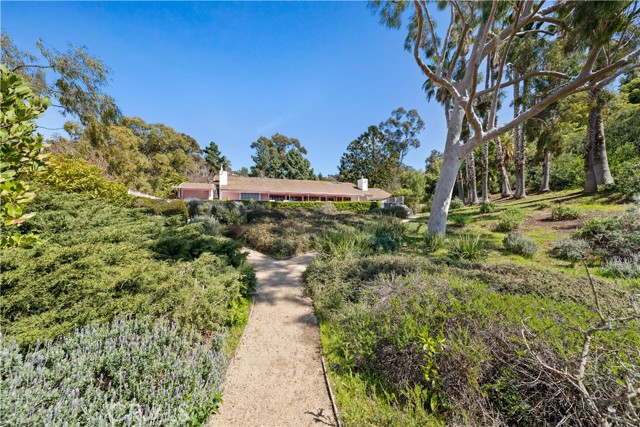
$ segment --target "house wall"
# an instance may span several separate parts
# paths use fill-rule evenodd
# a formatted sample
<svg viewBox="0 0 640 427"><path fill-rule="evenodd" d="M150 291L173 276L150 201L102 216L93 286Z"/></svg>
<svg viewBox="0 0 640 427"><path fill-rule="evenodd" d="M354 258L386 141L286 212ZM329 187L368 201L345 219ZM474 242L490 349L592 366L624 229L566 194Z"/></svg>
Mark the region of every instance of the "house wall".
<svg viewBox="0 0 640 427"><path fill-rule="evenodd" d="M219 192L221 193L220 200L240 200L240 192L236 191L222 190Z"/></svg>
<svg viewBox="0 0 640 427"><path fill-rule="evenodd" d="M209 199L210 191L205 189L188 189L182 188L180 190L181 196L180 198L184 200L189 199L202 199L206 200Z"/></svg>

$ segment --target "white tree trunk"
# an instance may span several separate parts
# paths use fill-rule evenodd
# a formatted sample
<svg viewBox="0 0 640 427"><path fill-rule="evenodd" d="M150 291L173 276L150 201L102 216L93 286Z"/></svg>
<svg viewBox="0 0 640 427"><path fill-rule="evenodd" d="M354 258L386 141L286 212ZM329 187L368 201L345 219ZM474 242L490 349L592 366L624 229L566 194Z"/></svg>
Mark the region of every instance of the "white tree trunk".
<svg viewBox="0 0 640 427"><path fill-rule="evenodd" d="M449 117L447 137L440 174L435 190L428 225L428 235L434 235L436 234L445 236L446 230L446 222L452 193L461 163L461 148L459 142L464 116L464 110L458 103L454 103L452 111L449 113Z"/></svg>
<svg viewBox="0 0 640 427"><path fill-rule="evenodd" d="M501 197L511 197L512 195L510 186L509 177L505 164L504 155L501 143L500 138L496 138L495 142L496 146L496 162L497 162L500 174L501 190Z"/></svg>
<svg viewBox="0 0 640 427"><path fill-rule="evenodd" d="M484 204L490 202L489 197L489 184L488 180L489 174L489 148L488 143L485 143L482 148L482 203Z"/></svg>
<svg viewBox="0 0 640 427"><path fill-rule="evenodd" d="M520 198L526 197L525 178L525 155L526 146L524 130L524 122L521 122L515 127L514 132L515 145L516 187L514 197L519 199ZM514 91L514 117L518 117L522 110L522 101L519 84L515 84L513 87ZM519 77L515 72L513 77Z"/></svg>
<svg viewBox="0 0 640 427"><path fill-rule="evenodd" d="M475 156L472 150L466 157L467 190L468 204L473 205L478 204L477 182L476 175L475 160Z"/></svg>

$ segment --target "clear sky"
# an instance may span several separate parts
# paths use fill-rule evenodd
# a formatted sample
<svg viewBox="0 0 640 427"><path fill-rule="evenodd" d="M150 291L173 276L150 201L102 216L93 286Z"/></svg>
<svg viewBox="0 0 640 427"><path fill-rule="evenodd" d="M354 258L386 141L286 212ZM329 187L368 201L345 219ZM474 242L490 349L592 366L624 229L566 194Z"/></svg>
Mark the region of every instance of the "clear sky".
<svg viewBox="0 0 640 427"><path fill-rule="evenodd" d="M377 125L399 106L418 109L427 126L420 136L422 146L408 155L405 162L417 168L424 168L424 161L432 149L443 149L446 130L442 108L434 102L428 104L421 89L424 79L410 54L403 47L406 30L390 30L381 25L364 2L6 2L0 4L2 29L10 35L19 48L34 52L36 39L42 38L47 45L64 51L68 43L85 46L112 68L112 81L106 92L112 95L125 115L140 117L150 123L163 123L192 136L204 147L213 139L231 160L233 169L252 165L250 144L260 136L279 133L298 138L309 151L308 156L316 172L336 173L340 157L348 145L371 125ZM50 110L40 123L47 127L60 127L65 119Z"/></svg>

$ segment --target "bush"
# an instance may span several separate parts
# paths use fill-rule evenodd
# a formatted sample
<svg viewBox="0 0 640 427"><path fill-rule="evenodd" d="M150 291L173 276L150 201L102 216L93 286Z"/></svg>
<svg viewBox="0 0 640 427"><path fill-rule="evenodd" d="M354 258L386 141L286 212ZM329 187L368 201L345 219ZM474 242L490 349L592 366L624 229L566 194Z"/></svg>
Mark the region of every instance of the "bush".
<svg viewBox="0 0 640 427"><path fill-rule="evenodd" d="M232 225L242 224L246 222L246 210L244 205L242 202L232 201L225 201L217 202L211 202L211 215L218 220L221 224Z"/></svg>
<svg viewBox="0 0 640 427"><path fill-rule="evenodd" d="M591 249L589 244L586 240L572 239L563 239L554 243L554 246L552 251L555 256L561 259L573 262L574 263L580 262L583 258L588 255Z"/></svg>
<svg viewBox="0 0 640 427"><path fill-rule="evenodd" d="M540 202L539 202L535 205L537 210L541 210L546 209L552 206L551 202L547 201L542 201Z"/></svg>
<svg viewBox="0 0 640 427"><path fill-rule="evenodd" d="M0 367L3 385L0 389L0 398L3 410L3 425L79 425L102 426L122 425L169 426L202 425L212 413L216 412L220 401L220 389L223 382L227 363L225 355L221 351L222 343L220 335L214 349L200 342L200 336L192 331L182 331L174 324L164 320L124 317L107 324L94 324L71 332L66 336L37 345L23 354L16 343L1 338L3 353Z"/></svg>
<svg viewBox="0 0 640 427"><path fill-rule="evenodd" d="M466 234L459 237L451 239L448 244L449 254L454 259L477 260L486 254L483 244L480 241L480 235L472 235Z"/></svg>
<svg viewBox="0 0 640 427"><path fill-rule="evenodd" d="M100 200L92 200L80 195L52 192L43 189L33 201L32 208L40 213L29 222L30 230L38 232L43 238L42 243L31 249L12 249L4 252L0 260L2 287L0 326L4 334L22 344L33 344L39 339L54 338L86 323L97 321L108 321L120 314L162 315L184 326L192 326L203 331L212 331L238 322L239 308L244 304L253 282L252 270L247 270L239 244L221 237L207 235L206 225L202 223L183 225L177 217L167 218L146 215L138 209L122 208Z"/></svg>
<svg viewBox="0 0 640 427"><path fill-rule="evenodd" d="M425 251L429 253L435 252L445 247L445 236L438 234L427 234L425 237Z"/></svg>
<svg viewBox="0 0 640 427"><path fill-rule="evenodd" d="M479 208L479 213L481 214L485 214L494 212L496 209L495 205L491 204L492 203L484 202L486 203L482 203Z"/></svg>
<svg viewBox="0 0 640 427"><path fill-rule="evenodd" d="M509 233L503 240L503 244L508 251L522 256L526 258L532 258L538 250L538 247L534 240L527 236L517 233Z"/></svg>
<svg viewBox="0 0 640 427"><path fill-rule="evenodd" d="M365 213L382 207L381 203L377 201L357 202L350 201L348 202L334 202L312 201L299 202L293 201L282 201L276 202L266 201L250 202L256 206L261 206L266 208L285 209L298 209L302 208L309 209L314 209L329 203L335 206L337 211L342 212L358 212Z"/></svg>
<svg viewBox="0 0 640 427"><path fill-rule="evenodd" d="M471 219L466 215L460 214L451 214L448 219L451 221L453 226L456 227L463 227L468 224L469 224Z"/></svg>
<svg viewBox="0 0 640 427"><path fill-rule="evenodd" d="M72 193L79 193L91 198L96 198L105 200L118 205L127 205L131 203L132 199L124 185L107 179L103 177L103 171L99 167L91 165L84 160L77 157L59 156L57 157L51 157L47 172L38 177L39 180L59 190Z"/></svg>
<svg viewBox="0 0 640 427"><path fill-rule="evenodd" d="M496 231L503 232L510 232L516 230L521 224L525 217L524 213L516 208L509 208L502 213L495 228Z"/></svg>
<svg viewBox="0 0 640 427"><path fill-rule="evenodd" d="M450 204L450 208L451 210L460 209L464 207L465 207L465 205L463 201L461 200L456 196L452 198Z"/></svg>
<svg viewBox="0 0 640 427"><path fill-rule="evenodd" d="M628 210L625 214L607 218L595 218L590 220L578 233L579 237L588 241L601 258L605 259L620 258L629 258L640 252L640 208L636 207Z"/></svg>
<svg viewBox="0 0 640 427"><path fill-rule="evenodd" d="M614 258L606 262L603 267L607 273L615 277L620 277L630 279L640 278L640 254L637 254L630 258Z"/></svg>
<svg viewBox="0 0 640 427"><path fill-rule="evenodd" d="M187 221L190 215L189 210L184 201L178 200L167 201L163 199L153 199L140 197L133 202L133 206L140 208L145 212L154 215L158 215L167 217L174 216L180 216L182 220Z"/></svg>
<svg viewBox="0 0 640 427"><path fill-rule="evenodd" d="M409 209L403 206L394 206L392 207L385 208L380 211L383 215L387 215L392 216L396 218L404 219L408 218L409 214Z"/></svg>
<svg viewBox="0 0 640 427"><path fill-rule="evenodd" d="M553 221L557 221L572 220L577 219L581 217L581 212L576 208L572 206L566 205L562 205L555 207L552 211L551 218Z"/></svg>
<svg viewBox="0 0 640 427"><path fill-rule="evenodd" d="M635 193L640 193L640 162L636 160L628 160L619 165L615 172L616 179L615 184L615 189L620 192L626 195L631 195Z"/></svg>
<svg viewBox="0 0 640 427"><path fill-rule="evenodd" d="M246 222L249 223L266 219L275 220L282 220L286 219L286 215L281 211L274 209L267 209L260 207L257 208L249 209L246 214Z"/></svg>
<svg viewBox="0 0 640 427"><path fill-rule="evenodd" d="M337 212L338 210L335 204L326 202L314 208L317 212L319 212L323 214L333 214Z"/></svg>
<svg viewBox="0 0 640 427"><path fill-rule="evenodd" d="M317 240L316 248L324 257L344 259L363 254L369 251L370 246L369 235L361 230L346 226L341 226L336 229L329 231L324 231Z"/></svg>

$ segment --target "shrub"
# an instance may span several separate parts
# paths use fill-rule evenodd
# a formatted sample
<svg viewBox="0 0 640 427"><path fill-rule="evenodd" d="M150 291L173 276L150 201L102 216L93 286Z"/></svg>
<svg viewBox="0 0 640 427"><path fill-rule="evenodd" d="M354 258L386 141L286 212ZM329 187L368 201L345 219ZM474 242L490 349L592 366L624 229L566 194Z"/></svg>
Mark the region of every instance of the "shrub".
<svg viewBox="0 0 640 427"><path fill-rule="evenodd" d="M286 215L281 211L274 209L267 209L260 207L257 208L249 209L246 214L246 222L251 223L255 221L259 221L265 219L278 220L282 220L286 219Z"/></svg>
<svg viewBox="0 0 640 427"><path fill-rule="evenodd" d="M535 205L537 210L541 210L546 209L552 206L551 202L547 201L542 201L540 202L539 202Z"/></svg>
<svg viewBox="0 0 640 427"><path fill-rule="evenodd" d="M486 252L483 245L480 241L480 235L475 235L466 234L450 240L448 244L449 254L452 258L459 259L476 260L482 257Z"/></svg>
<svg viewBox="0 0 640 427"><path fill-rule="evenodd" d="M33 344L37 339L54 338L88 322L107 321L119 314L163 315L185 326L191 326L204 331L214 331L223 326L234 324L238 319L237 308L244 304L253 280L250 270L246 270L239 244L223 237L206 235L206 224L198 223L183 225L176 217L168 218L147 215L137 209L122 208L100 200L91 200L81 195L53 192L43 189L33 201L32 207L40 213L29 222L30 230L38 232L43 238L42 243L31 249L13 249L6 251L0 259L2 289L0 325L4 334L22 344Z"/></svg>
<svg viewBox="0 0 640 427"><path fill-rule="evenodd" d="M163 199L153 199L141 197L133 201L133 206L141 208L146 213L168 217L173 216L180 216L182 220L187 221L189 218L189 209L183 200L177 200L167 201Z"/></svg>
<svg viewBox="0 0 640 427"><path fill-rule="evenodd" d="M365 213L375 209L378 209L382 207L381 203L377 201L365 202L355 202L351 201L347 202L334 202L312 201L299 202L293 201L278 202L262 201L257 202L253 201L252 203L256 206L261 206L266 208L287 209L301 209L299 208L313 209L327 204L328 203L332 204L336 207L337 211L344 212L342 211L358 212Z"/></svg>
<svg viewBox="0 0 640 427"><path fill-rule="evenodd" d="M174 324L164 320L124 317L107 324L94 324L73 331L66 336L37 345L23 354L16 343L1 338L3 351L0 368L3 382L0 393L3 411L3 425L79 425L102 426L121 425L170 426L203 425L211 413L216 412L220 401L220 391L227 364L225 355L221 352L223 336L218 336L215 349L201 343L199 335L192 331L182 331Z"/></svg>
<svg viewBox="0 0 640 427"><path fill-rule="evenodd" d="M459 214L451 214L450 216L449 214L449 219L452 223L453 226L458 227L463 227L468 224L469 224L470 220L470 219L467 215Z"/></svg>
<svg viewBox="0 0 640 427"><path fill-rule="evenodd" d="M521 224L525 217L524 213L516 208L509 208L502 213L495 228L496 231L503 232L510 232L516 230Z"/></svg>
<svg viewBox="0 0 640 427"><path fill-rule="evenodd" d="M234 225L241 224L246 222L246 210L244 205L242 202L232 201L223 201L219 202L211 202L211 215L217 219L221 224Z"/></svg>
<svg viewBox="0 0 640 427"><path fill-rule="evenodd" d="M47 172L41 175L38 179L43 182L59 190L72 193L79 193L91 198L97 198L105 200L118 205L128 205L132 199L124 185L107 179L103 177L103 171L99 167L91 165L84 160L77 157L59 156L57 157L51 157Z"/></svg>
<svg viewBox="0 0 640 427"><path fill-rule="evenodd" d="M450 208L451 210L460 209L464 207L465 205L463 201L461 200L456 196L452 198L450 204Z"/></svg>
<svg viewBox="0 0 640 427"><path fill-rule="evenodd" d="M201 229L201 234L212 236L219 235L219 222L215 218L208 216L195 216L190 218L190 224L200 224L202 228Z"/></svg>
<svg viewBox="0 0 640 427"><path fill-rule="evenodd" d="M636 160L629 160L620 164L616 170L616 174L615 189L620 192L627 195L631 195L635 193L640 193L640 162Z"/></svg>
<svg viewBox="0 0 640 427"><path fill-rule="evenodd" d="M323 214L332 214L337 212L338 210L335 204L326 202L314 208L314 209L319 212Z"/></svg>
<svg viewBox="0 0 640 427"><path fill-rule="evenodd" d="M495 205L492 204L488 202L484 202L486 203L482 203L479 208L479 213L481 214L485 214L494 212L496 209Z"/></svg>
<svg viewBox="0 0 640 427"><path fill-rule="evenodd" d="M637 254L630 258L614 258L606 262L603 266L604 270L609 274L615 277L619 277L631 279L640 278L640 254Z"/></svg>
<svg viewBox="0 0 640 427"><path fill-rule="evenodd" d="M510 233L503 239L503 243L506 249L511 252L522 256L526 258L532 258L538 250L538 247L534 240L527 236L517 233Z"/></svg>
<svg viewBox="0 0 640 427"><path fill-rule="evenodd" d="M426 234L425 239L425 251L429 253L435 252L445 247L445 236L438 234Z"/></svg>
<svg viewBox="0 0 640 427"><path fill-rule="evenodd" d="M574 263L580 262L591 250L589 243L585 240L573 239L563 239L554 243L554 246L552 251L555 256L561 259L573 262Z"/></svg>
<svg viewBox="0 0 640 427"><path fill-rule="evenodd" d="M403 242L403 238L406 232L404 224L399 220L395 218L390 218L378 217L377 219L367 225L365 229L371 236L370 241L371 249L375 252L396 252L401 249Z"/></svg>
<svg viewBox="0 0 640 427"><path fill-rule="evenodd" d="M601 258L606 259L610 259L615 257L622 258L629 258L640 252L640 208L636 207L628 210L625 214L607 218L595 218L590 220L578 233L579 237L588 241Z"/></svg>
<svg viewBox="0 0 640 427"><path fill-rule="evenodd" d="M385 208L380 211L383 215L387 215L402 219L406 219L409 215L409 213L408 209L403 206L395 206L391 207Z"/></svg>
<svg viewBox="0 0 640 427"><path fill-rule="evenodd" d="M185 203L187 207L188 211L190 217L201 216L211 216L211 202L207 201L204 201L200 199L188 199Z"/></svg>
<svg viewBox="0 0 640 427"><path fill-rule="evenodd" d="M364 232L355 228L346 226L342 226L338 228L330 231L326 230L317 239L316 248L324 257L343 259L363 254L369 251L369 236Z"/></svg>
<svg viewBox="0 0 640 427"><path fill-rule="evenodd" d="M568 205L562 205L555 207L552 211L551 219L554 221L572 220L580 218L581 212L576 208L572 206Z"/></svg>

